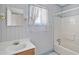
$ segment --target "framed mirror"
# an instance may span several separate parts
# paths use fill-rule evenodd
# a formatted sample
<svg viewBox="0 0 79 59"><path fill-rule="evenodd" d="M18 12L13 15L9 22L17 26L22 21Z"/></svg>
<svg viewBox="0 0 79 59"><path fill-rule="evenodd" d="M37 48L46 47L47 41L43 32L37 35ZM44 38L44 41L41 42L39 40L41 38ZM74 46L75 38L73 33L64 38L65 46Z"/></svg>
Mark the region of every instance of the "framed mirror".
<svg viewBox="0 0 79 59"><path fill-rule="evenodd" d="M23 25L25 21L24 20L24 13L23 9L13 8L7 8L7 26L19 26Z"/></svg>

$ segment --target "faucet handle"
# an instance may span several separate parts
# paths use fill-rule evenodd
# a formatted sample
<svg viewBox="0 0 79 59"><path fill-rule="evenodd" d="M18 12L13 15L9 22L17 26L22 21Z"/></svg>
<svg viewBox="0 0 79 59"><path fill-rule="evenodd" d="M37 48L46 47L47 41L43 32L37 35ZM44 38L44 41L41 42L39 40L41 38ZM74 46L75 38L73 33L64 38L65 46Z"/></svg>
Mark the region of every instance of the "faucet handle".
<svg viewBox="0 0 79 59"><path fill-rule="evenodd" d="M57 39L58 45L62 44L61 43L61 39Z"/></svg>

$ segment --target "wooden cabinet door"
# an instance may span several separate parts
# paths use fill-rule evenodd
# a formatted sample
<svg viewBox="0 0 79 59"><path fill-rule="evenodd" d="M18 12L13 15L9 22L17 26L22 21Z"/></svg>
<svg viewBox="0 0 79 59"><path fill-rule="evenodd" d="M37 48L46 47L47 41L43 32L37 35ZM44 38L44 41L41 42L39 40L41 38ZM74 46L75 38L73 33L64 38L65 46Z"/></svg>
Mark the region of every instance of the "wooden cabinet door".
<svg viewBox="0 0 79 59"><path fill-rule="evenodd" d="M17 55L35 55L35 48L21 52L14 54Z"/></svg>

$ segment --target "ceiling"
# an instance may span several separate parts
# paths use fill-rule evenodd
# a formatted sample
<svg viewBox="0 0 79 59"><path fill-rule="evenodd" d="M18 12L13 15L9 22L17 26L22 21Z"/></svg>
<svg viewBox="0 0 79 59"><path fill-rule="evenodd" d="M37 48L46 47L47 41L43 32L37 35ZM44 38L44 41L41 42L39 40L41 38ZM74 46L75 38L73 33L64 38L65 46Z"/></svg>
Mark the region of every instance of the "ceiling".
<svg viewBox="0 0 79 59"><path fill-rule="evenodd" d="M60 7L65 7L69 5L70 4L55 4Z"/></svg>

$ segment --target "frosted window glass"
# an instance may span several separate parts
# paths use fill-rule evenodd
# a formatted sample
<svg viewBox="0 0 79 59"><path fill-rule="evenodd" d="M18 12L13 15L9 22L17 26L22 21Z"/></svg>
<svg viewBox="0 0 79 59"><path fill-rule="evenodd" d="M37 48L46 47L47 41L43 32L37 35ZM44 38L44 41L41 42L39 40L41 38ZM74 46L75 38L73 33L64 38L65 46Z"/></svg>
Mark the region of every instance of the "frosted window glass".
<svg viewBox="0 0 79 59"><path fill-rule="evenodd" d="M42 8L39 8L38 18L35 20L35 25L46 25L47 23L48 17L47 10Z"/></svg>

